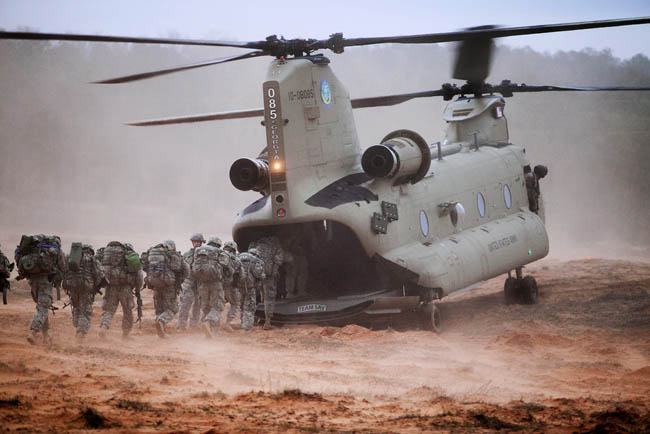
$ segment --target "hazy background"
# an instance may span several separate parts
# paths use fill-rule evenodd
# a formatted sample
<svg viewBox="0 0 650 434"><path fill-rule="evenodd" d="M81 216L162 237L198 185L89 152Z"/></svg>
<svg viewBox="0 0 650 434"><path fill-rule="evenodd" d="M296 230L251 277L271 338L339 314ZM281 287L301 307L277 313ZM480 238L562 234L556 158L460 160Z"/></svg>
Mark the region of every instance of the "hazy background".
<svg viewBox="0 0 650 434"><path fill-rule="evenodd" d="M139 251L165 238L174 238L182 251L189 247L189 235L196 230L230 239L230 227L236 213L259 196L232 189L228 177L229 165L237 158L256 155L265 142L265 133L257 118L162 127L127 127L123 121L262 107L261 88L269 58L255 59L196 70L124 85L92 85L91 81L239 53L229 49L108 44L0 41L0 241L6 254L14 248L22 233L58 233L66 244L81 239L98 246L114 239L133 242ZM614 256L650 251L650 92L590 94L576 93L518 95L508 99L505 112L509 122L511 142L525 147L532 162L548 164L550 174L543 182L552 254L596 254ZM635 46L647 47L650 26L644 32L625 28L614 30L618 38L628 38L628 44L615 39L592 42L597 49L542 52L515 45L499 45L489 81L498 82L505 78L530 84L585 85L650 85L650 62L646 54L632 55ZM330 54L333 69L347 86L353 98L433 89L450 80L451 46L387 46L351 48L341 55ZM443 137L445 125L441 118L444 100L413 101L396 107L355 110L361 147L374 144L395 128L414 129L432 143ZM77 19L63 28L55 15L35 31L94 31L83 26L94 26L99 33L157 36L146 32L115 31L116 21L106 28ZM8 20L21 18L23 3L2 2L0 25L15 30ZM521 21L521 12L501 21L512 25L570 21L575 17ZM644 13L630 7L620 15L590 12L581 19L610 18ZM443 31L479 23L475 19L447 22L448 29L432 27L425 31ZM422 18L413 13L414 33L423 33ZM46 16L49 7L31 9L34 17ZM160 13L150 20L158 23L158 33L164 33ZM171 32L175 36L206 37L183 31ZM345 31L345 20L327 28ZM239 40L254 32L249 23ZM623 2L643 10L642 2ZM120 25L130 25L126 17Z"/></svg>

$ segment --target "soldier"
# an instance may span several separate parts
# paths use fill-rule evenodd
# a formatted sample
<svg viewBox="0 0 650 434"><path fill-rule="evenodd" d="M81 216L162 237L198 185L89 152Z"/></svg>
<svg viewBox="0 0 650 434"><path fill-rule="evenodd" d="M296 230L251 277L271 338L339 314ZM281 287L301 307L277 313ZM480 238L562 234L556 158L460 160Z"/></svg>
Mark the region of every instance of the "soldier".
<svg viewBox="0 0 650 434"><path fill-rule="evenodd" d="M308 262L304 245L307 239L301 236L301 232L297 232L297 230L292 230L288 235L282 238L282 243L284 254L284 264L285 272L284 277L285 289L287 297L295 297L306 293L306 288L308 277Z"/></svg>
<svg viewBox="0 0 650 434"><path fill-rule="evenodd" d="M165 326L172 321L173 317L178 311L178 305L177 298L181 284L189 274L189 267L180 253L176 251L175 243L171 240L167 240L162 243L152 247L141 255L144 269L147 275L145 279L145 286L154 290L154 305L156 316L155 322L157 333L160 338L167 337Z"/></svg>
<svg viewBox="0 0 650 434"><path fill-rule="evenodd" d="M217 331L219 327L221 316L225 303L223 285L223 272L222 267L219 263L220 249L215 246L215 240L211 239L208 245L197 247L194 256L194 262L191 274L193 279L197 284L200 294L201 310L203 314L202 319L202 327L207 338L211 338Z"/></svg>
<svg viewBox="0 0 650 434"><path fill-rule="evenodd" d="M123 316L122 323L122 338L128 338L134 323L133 313L134 303L133 299L134 291L138 300L140 291L143 284L143 275L139 257L130 244L112 241L105 247L102 258L102 269L108 282L103 301L103 310L101 319L99 337L106 338L106 332L110 327L114 314L121 303ZM141 302L139 299L139 310L139 320L141 320Z"/></svg>
<svg viewBox="0 0 650 434"><path fill-rule="evenodd" d="M232 331L231 322L234 318L241 318L241 313L242 295L239 290L239 286L238 281L241 275L241 269L242 265L237 256L237 244L233 241L227 241L224 245L223 250L228 256L233 270L232 275L229 279L224 271L224 284L225 300L231 305L227 315L226 321L223 328L228 331Z"/></svg>
<svg viewBox="0 0 650 434"><path fill-rule="evenodd" d="M261 258L264 263L264 271L266 276L263 282L263 293L265 316L264 330L271 329L271 321L274 311L275 301L277 294L277 284L280 277L280 268L284 261L284 254L278 238L275 236L269 236L259 240L253 247L257 249Z"/></svg>
<svg viewBox="0 0 650 434"><path fill-rule="evenodd" d="M532 173L529 165L524 166L524 177L526 185L529 203L529 207L530 211L537 213L539 209L539 198L541 194L539 184L539 180L545 177L548 172L547 166L539 165L535 166Z"/></svg>
<svg viewBox="0 0 650 434"><path fill-rule="evenodd" d="M183 258L190 268L190 275L182 282L182 289L180 299L180 309L178 321L178 331L183 332L187 326L188 318L191 309L191 314L190 327L194 328L198 327L201 313L200 293L196 283L193 279L192 274L193 265L195 257L195 250L206 241L201 233L193 233L190 239L192 244L192 248L183 254Z"/></svg>
<svg viewBox="0 0 650 434"><path fill-rule="evenodd" d="M67 268L63 276L62 286L70 298L70 302L72 306L72 323L76 330L76 338L81 343L84 339L90 327L95 294L99 291L101 287L105 287L107 283L100 265L95 256L92 246L86 244L74 243L71 252L68 258Z"/></svg>
<svg viewBox="0 0 650 434"><path fill-rule="evenodd" d="M14 264L9 262L8 258L0 251L0 290L2 290L3 296L3 304L7 304L7 293L10 288L10 283L9 281L10 275L14 268Z"/></svg>
<svg viewBox="0 0 650 434"><path fill-rule="evenodd" d="M42 331L43 343L51 343L51 339L48 333L49 327L48 312L52 307L52 285L51 280L54 274L65 269L65 256L61 251L59 237L40 235L30 236L23 235L15 253L15 262L18 267L18 275L17 280L27 278L30 285L32 297L36 303L36 311L30 325L30 330L27 339L30 344L36 344L36 334Z"/></svg>
<svg viewBox="0 0 650 434"><path fill-rule="evenodd" d="M241 328L248 331L252 330L257 303L256 300L257 293L262 291L262 283L266 276L264 273L264 263L258 256L258 250L252 247L248 252L242 252L237 256L241 264L240 273L238 281L240 291L243 296L241 312Z"/></svg>

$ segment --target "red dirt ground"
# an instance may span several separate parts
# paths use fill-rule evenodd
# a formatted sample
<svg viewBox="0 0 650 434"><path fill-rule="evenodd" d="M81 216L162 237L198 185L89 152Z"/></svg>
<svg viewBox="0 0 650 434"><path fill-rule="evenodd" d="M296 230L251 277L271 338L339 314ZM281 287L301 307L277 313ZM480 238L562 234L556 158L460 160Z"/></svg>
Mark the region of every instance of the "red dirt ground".
<svg viewBox="0 0 650 434"><path fill-rule="evenodd" d="M55 342L50 346L28 344L25 338L34 308L25 282L12 282L9 305L0 307L0 424L3 431L44 432L84 432L96 428L106 432L417 432L424 431L457 432L593 432L650 431L650 264L596 259L565 261L544 260L525 269L539 281L540 297L537 306L504 305L502 291L503 278L494 279L462 295L441 302L444 330L440 336L418 328L416 323L408 330L371 330L354 324L345 327L295 326L245 333L239 330L207 340L200 334L175 335L163 341L154 334L151 292L145 291L145 321L127 342L120 339L120 313L105 342L96 337L101 300L96 301L91 332L84 346L75 344L69 309L50 316Z"/></svg>

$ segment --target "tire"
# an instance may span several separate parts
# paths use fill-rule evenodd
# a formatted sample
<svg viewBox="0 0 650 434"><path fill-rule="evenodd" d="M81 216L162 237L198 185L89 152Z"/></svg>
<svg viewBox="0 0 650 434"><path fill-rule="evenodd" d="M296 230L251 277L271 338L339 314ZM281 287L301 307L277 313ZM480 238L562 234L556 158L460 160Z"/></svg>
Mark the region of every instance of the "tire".
<svg viewBox="0 0 650 434"><path fill-rule="evenodd" d="M436 334L440 334L442 330L441 326L442 318L440 312L440 310L435 303L431 305L430 320L430 324L432 331L436 333Z"/></svg>
<svg viewBox="0 0 650 434"><path fill-rule="evenodd" d="M521 282L520 289L520 293L523 304L536 304L538 299L538 289L536 281L533 276L526 276Z"/></svg>
<svg viewBox="0 0 650 434"><path fill-rule="evenodd" d="M517 279L512 277L508 277L504 284L504 289L505 303L508 305L515 303L517 300Z"/></svg>

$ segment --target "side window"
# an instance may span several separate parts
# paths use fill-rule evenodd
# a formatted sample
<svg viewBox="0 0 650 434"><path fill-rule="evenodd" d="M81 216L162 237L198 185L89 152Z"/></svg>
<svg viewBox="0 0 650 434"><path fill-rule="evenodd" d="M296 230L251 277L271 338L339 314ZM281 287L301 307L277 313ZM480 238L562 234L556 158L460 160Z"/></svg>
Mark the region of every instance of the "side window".
<svg viewBox="0 0 650 434"><path fill-rule="evenodd" d="M429 225L427 216L425 212L424 211L420 211L420 225L422 233L425 237L428 236L429 230Z"/></svg>
<svg viewBox="0 0 650 434"><path fill-rule="evenodd" d="M505 183L503 190L504 199L506 208L510 209L512 205L512 201L511 192L508 185L506 184Z"/></svg>
<svg viewBox="0 0 650 434"><path fill-rule="evenodd" d="M484 197L480 191L477 195L477 205L479 213L481 217L484 217L486 213L486 206Z"/></svg>

